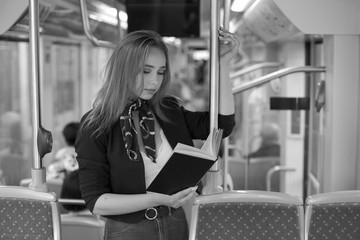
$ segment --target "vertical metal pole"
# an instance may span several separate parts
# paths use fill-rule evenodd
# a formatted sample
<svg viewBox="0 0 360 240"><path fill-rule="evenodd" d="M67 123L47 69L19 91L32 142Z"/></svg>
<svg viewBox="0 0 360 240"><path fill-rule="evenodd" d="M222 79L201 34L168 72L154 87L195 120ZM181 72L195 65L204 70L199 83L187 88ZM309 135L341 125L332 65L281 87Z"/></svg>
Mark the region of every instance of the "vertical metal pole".
<svg viewBox="0 0 360 240"><path fill-rule="evenodd" d="M218 0L211 0L211 13L210 36L210 129L218 129L218 118L219 96L219 55L218 50L219 46L218 41L219 18L218 5Z"/></svg>
<svg viewBox="0 0 360 240"><path fill-rule="evenodd" d="M30 184L30 188L41 191L47 191L45 171L42 167L41 159L39 155L38 146L39 130L38 126L41 126L40 121L41 111L40 113L39 88L39 71L39 31L39 5L38 0L29 0L29 12L30 16L29 23L30 28L29 32L30 38L30 60L31 68L30 66L31 78L32 102L32 120L33 128L32 126L33 138L33 152L32 177L32 183Z"/></svg>
<svg viewBox="0 0 360 240"><path fill-rule="evenodd" d="M41 125L40 124L40 120L39 115L40 117L39 96L39 63L39 28L38 26L39 22L38 13L39 11L38 0L29 0L30 25L30 33L29 31L30 37L30 62L31 66L30 70L31 74L32 106L33 142L33 168L37 169L41 168L41 161L38 152L37 146L38 134L37 126Z"/></svg>
<svg viewBox="0 0 360 240"><path fill-rule="evenodd" d="M228 144L229 146L229 141L227 137L225 140L224 138L224 145L223 164L223 187L225 191L227 188L228 183L227 179L228 171L228 165L229 149ZM223 25L225 29L229 29L230 15L231 0L225 0L224 3L224 18Z"/></svg>
<svg viewBox="0 0 360 240"><path fill-rule="evenodd" d="M120 41L123 37L122 33L121 26L122 21L119 15L120 11L119 4L116 4L117 17L118 25L118 33L119 39Z"/></svg>
<svg viewBox="0 0 360 240"><path fill-rule="evenodd" d="M224 5L224 20L223 24L224 28L229 30L230 15L231 1L232 0L225 0Z"/></svg>
<svg viewBox="0 0 360 240"><path fill-rule="evenodd" d="M211 0L211 10L210 33L210 130L214 129L218 129L218 118L219 96L219 47L218 40L219 18L219 5L217 0ZM221 177L219 169L219 161L217 161L209 171L206 177L206 183L203 190L203 194L209 194L222 191L221 182Z"/></svg>

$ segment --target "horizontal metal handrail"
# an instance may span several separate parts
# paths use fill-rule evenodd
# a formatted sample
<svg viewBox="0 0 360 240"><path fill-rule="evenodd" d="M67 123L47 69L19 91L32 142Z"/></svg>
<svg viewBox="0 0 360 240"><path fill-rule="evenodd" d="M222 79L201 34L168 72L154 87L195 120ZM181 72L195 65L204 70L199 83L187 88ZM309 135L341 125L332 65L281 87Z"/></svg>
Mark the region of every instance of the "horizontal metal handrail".
<svg viewBox="0 0 360 240"><path fill-rule="evenodd" d="M296 169L291 167L283 166L275 166L273 167L267 171L266 176L266 187L267 191L271 191L271 179L272 175L276 172L283 171L295 171Z"/></svg>
<svg viewBox="0 0 360 240"><path fill-rule="evenodd" d="M308 176L311 184L312 184L316 191L316 194L320 193L320 183L316 178L310 171L308 174Z"/></svg>
<svg viewBox="0 0 360 240"><path fill-rule="evenodd" d="M107 41L100 40L96 38L93 34L90 29L89 17L87 9L87 5L86 0L78 0L80 1L81 13L83 25L84 30L85 34L92 43L96 46L108 47L113 48L115 47L115 44L111 42ZM118 25L120 25L119 23L118 21Z"/></svg>
<svg viewBox="0 0 360 240"><path fill-rule="evenodd" d="M241 76L249 73L262 68L271 67L279 67L283 65L283 64L276 62L261 62L263 63L258 63L245 68L235 72L229 74L231 79L234 78L239 77Z"/></svg>
<svg viewBox="0 0 360 240"><path fill-rule="evenodd" d="M305 66L301 67L291 67L282 69L269 74L263 76L241 85L233 88L233 94L236 94L252 88L266 83L278 78L294 73L302 72L306 73L315 72L325 72L327 68L323 67Z"/></svg>
<svg viewBox="0 0 360 240"><path fill-rule="evenodd" d="M81 199L71 199L59 198L58 201L59 203L64 204L68 204L81 205L85 205L85 201Z"/></svg>

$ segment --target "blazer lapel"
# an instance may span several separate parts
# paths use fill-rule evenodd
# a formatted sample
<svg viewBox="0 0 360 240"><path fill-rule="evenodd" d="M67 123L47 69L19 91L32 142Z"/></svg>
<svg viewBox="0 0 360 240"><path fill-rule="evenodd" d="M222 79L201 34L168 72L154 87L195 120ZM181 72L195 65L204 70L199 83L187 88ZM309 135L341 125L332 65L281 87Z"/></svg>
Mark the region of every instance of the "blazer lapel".
<svg viewBox="0 0 360 240"><path fill-rule="evenodd" d="M161 119L157 119L159 124L163 131L169 143L173 149L174 149L178 142L178 139L174 136L176 136L174 128L174 126L170 126L169 124L164 124L164 123Z"/></svg>

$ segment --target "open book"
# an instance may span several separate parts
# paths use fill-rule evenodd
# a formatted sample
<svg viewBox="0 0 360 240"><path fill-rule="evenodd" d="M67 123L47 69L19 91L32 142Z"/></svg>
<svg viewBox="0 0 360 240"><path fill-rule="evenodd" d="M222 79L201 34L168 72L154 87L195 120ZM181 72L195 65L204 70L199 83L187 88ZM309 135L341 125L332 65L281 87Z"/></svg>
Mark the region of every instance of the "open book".
<svg viewBox="0 0 360 240"><path fill-rule="evenodd" d="M201 179L216 161L222 138L223 130L221 129L214 129L208 136L201 149L183 144L179 143L176 145L170 158L150 185L147 190L149 191L167 194L172 194L189 187L196 186Z"/></svg>

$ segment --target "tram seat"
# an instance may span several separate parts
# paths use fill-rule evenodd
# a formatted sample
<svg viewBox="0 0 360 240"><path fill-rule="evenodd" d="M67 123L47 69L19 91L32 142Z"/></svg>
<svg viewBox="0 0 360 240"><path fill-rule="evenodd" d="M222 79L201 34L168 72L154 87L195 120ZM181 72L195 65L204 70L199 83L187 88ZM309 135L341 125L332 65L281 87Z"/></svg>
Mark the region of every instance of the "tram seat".
<svg viewBox="0 0 360 240"><path fill-rule="evenodd" d="M334 240L353 239L360 239L360 190L350 190L348 191L341 191L317 194L308 196L306 200L305 210L306 208L305 217L305 231L307 240L328 239Z"/></svg>
<svg viewBox="0 0 360 240"><path fill-rule="evenodd" d="M63 179L59 178L53 179L55 178L50 178L46 180L46 183L48 187L48 192L54 192L59 200L61 192L63 181ZM20 186L27 187L28 187L32 180L31 178L25 178L20 181ZM60 213L68 213L69 211L64 208L62 204L59 205L60 211Z"/></svg>
<svg viewBox="0 0 360 240"><path fill-rule="evenodd" d="M88 216L84 215L79 215L61 214L62 236L62 240L102 240L103 238L105 226L105 221L102 219L92 215Z"/></svg>
<svg viewBox="0 0 360 240"><path fill-rule="evenodd" d="M61 238L60 214L56 195L52 193L35 191L25 187L15 186L0 186L0 224L1 228L0 235L0 239L45 239L60 240Z"/></svg>
<svg viewBox="0 0 360 240"><path fill-rule="evenodd" d="M48 187L48 191L50 192L54 192L58 198L60 197L63 180L64 179L54 179L50 178L46 180L46 183ZM25 178L20 181L20 186L27 187L28 187L32 180L31 178Z"/></svg>
<svg viewBox="0 0 360 240"><path fill-rule="evenodd" d="M266 175L269 170L274 167L280 165L280 157L260 157L258 158L249 158L248 180L248 184L246 189L245 186L245 179L246 175L245 173L246 165L246 161L230 160L228 163L228 170L231 176L233 183L234 190L267 190ZM279 172L276 172L271 179L271 190L276 192L280 192L280 176Z"/></svg>
<svg viewBox="0 0 360 240"><path fill-rule="evenodd" d="M248 190L250 191L231 191L199 196L195 200L192 209L192 218L190 228L190 240L221 239L283 239L304 240L304 217L303 202L301 198L296 196L292 196L284 193L264 191Z"/></svg>
<svg viewBox="0 0 360 240"><path fill-rule="evenodd" d="M20 182L20 186L25 187L29 187L30 183L32 182L32 178L23 178L25 179L21 179Z"/></svg>

